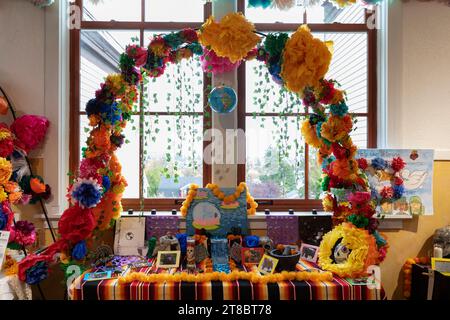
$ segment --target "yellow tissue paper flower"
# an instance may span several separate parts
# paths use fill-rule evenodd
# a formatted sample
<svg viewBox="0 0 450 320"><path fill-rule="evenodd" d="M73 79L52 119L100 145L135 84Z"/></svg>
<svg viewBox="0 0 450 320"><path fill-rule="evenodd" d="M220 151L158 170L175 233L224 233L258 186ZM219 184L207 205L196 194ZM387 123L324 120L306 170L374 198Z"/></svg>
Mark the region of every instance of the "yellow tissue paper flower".
<svg viewBox="0 0 450 320"><path fill-rule="evenodd" d="M311 125L309 120L305 120L302 124L301 131L306 143L311 146L319 149L322 144L322 143L318 136L317 137L316 128Z"/></svg>
<svg viewBox="0 0 450 320"><path fill-rule="evenodd" d="M210 48L220 57L227 57L233 64L241 60L247 56L248 52L252 50L260 41L260 37L255 34L255 26L245 18L242 13L231 13L223 17L220 22L216 22L213 16L209 17L207 21L202 25L199 35L199 40L202 45Z"/></svg>
<svg viewBox="0 0 450 320"><path fill-rule="evenodd" d="M332 55L329 49L329 43L325 43L318 39L313 37L307 25L303 25L287 40L283 54L283 61L281 75L287 89L301 95L305 87L314 87L319 84L319 80L323 78L328 70L331 61Z"/></svg>
<svg viewBox="0 0 450 320"><path fill-rule="evenodd" d="M6 159L2 157L0 157L0 184L2 185L6 184L9 180L12 174L12 166L11 162Z"/></svg>

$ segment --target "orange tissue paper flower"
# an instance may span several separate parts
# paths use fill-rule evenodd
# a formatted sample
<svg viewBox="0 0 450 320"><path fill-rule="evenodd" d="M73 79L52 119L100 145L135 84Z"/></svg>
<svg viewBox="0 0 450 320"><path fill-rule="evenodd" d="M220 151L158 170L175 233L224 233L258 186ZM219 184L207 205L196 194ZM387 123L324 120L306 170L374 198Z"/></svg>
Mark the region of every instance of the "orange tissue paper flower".
<svg viewBox="0 0 450 320"><path fill-rule="evenodd" d="M44 183L42 183L39 179L35 178L32 178L30 181L30 186L33 192L37 193L38 194L43 193L46 191L46 187Z"/></svg>
<svg viewBox="0 0 450 320"><path fill-rule="evenodd" d="M321 133L322 137L332 142L338 141L346 137L349 133L353 127L353 123L351 117L347 115L343 117L335 116L331 116L327 121L322 124L321 129Z"/></svg>
<svg viewBox="0 0 450 320"><path fill-rule="evenodd" d="M302 94L305 87L314 87L319 84L319 80L323 78L328 70L331 61L332 55L326 43L316 38L315 39L306 25L302 25L287 41L283 53L283 61L281 75L287 89L298 94Z"/></svg>
<svg viewBox="0 0 450 320"><path fill-rule="evenodd" d="M306 143L311 146L318 148L323 144L317 135L315 127L311 125L309 120L305 120L302 124L301 131Z"/></svg>

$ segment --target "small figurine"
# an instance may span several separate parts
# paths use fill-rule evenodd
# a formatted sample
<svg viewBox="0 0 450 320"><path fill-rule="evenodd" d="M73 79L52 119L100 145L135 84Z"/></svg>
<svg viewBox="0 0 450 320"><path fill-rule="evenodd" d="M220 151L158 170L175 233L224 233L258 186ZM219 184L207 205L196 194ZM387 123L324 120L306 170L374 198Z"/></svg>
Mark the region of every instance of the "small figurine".
<svg viewBox="0 0 450 320"><path fill-rule="evenodd" d="M159 242L155 248L153 252L152 256L156 256L157 255L159 251L180 251L180 245L177 238L169 232L164 236L160 237Z"/></svg>
<svg viewBox="0 0 450 320"><path fill-rule="evenodd" d="M195 246L195 240L192 238L188 238L187 241L186 253L187 267L190 270L194 270L196 267Z"/></svg>

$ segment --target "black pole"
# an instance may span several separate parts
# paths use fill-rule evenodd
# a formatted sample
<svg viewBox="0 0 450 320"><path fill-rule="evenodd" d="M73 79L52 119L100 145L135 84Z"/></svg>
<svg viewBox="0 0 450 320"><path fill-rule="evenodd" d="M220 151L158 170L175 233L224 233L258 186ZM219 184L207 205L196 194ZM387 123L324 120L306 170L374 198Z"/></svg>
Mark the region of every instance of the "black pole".
<svg viewBox="0 0 450 320"><path fill-rule="evenodd" d="M44 203L41 198L39 200L40 206L44 214L46 221L47 224L50 230L53 242L56 242L56 237L52 226L48 216L47 210ZM6 100L8 104L8 106L10 110L14 120L14 122L17 118L15 111L11 102L6 93L0 85L0 90L2 94ZM29 168L30 172L30 175L33 175L31 164L29 160L28 156L25 155L25 159Z"/></svg>

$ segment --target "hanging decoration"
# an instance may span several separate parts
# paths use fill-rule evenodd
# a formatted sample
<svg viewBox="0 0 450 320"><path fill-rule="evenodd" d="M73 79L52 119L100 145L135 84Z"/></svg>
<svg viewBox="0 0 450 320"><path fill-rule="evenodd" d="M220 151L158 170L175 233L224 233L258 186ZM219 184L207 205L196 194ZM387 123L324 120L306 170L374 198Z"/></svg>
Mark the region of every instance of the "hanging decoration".
<svg viewBox="0 0 450 320"><path fill-rule="evenodd" d="M222 114L226 114L232 112L236 108L237 104L237 95L234 89L230 87L226 86L219 86L214 88L213 88L209 95L208 100L210 106L213 111Z"/></svg>

